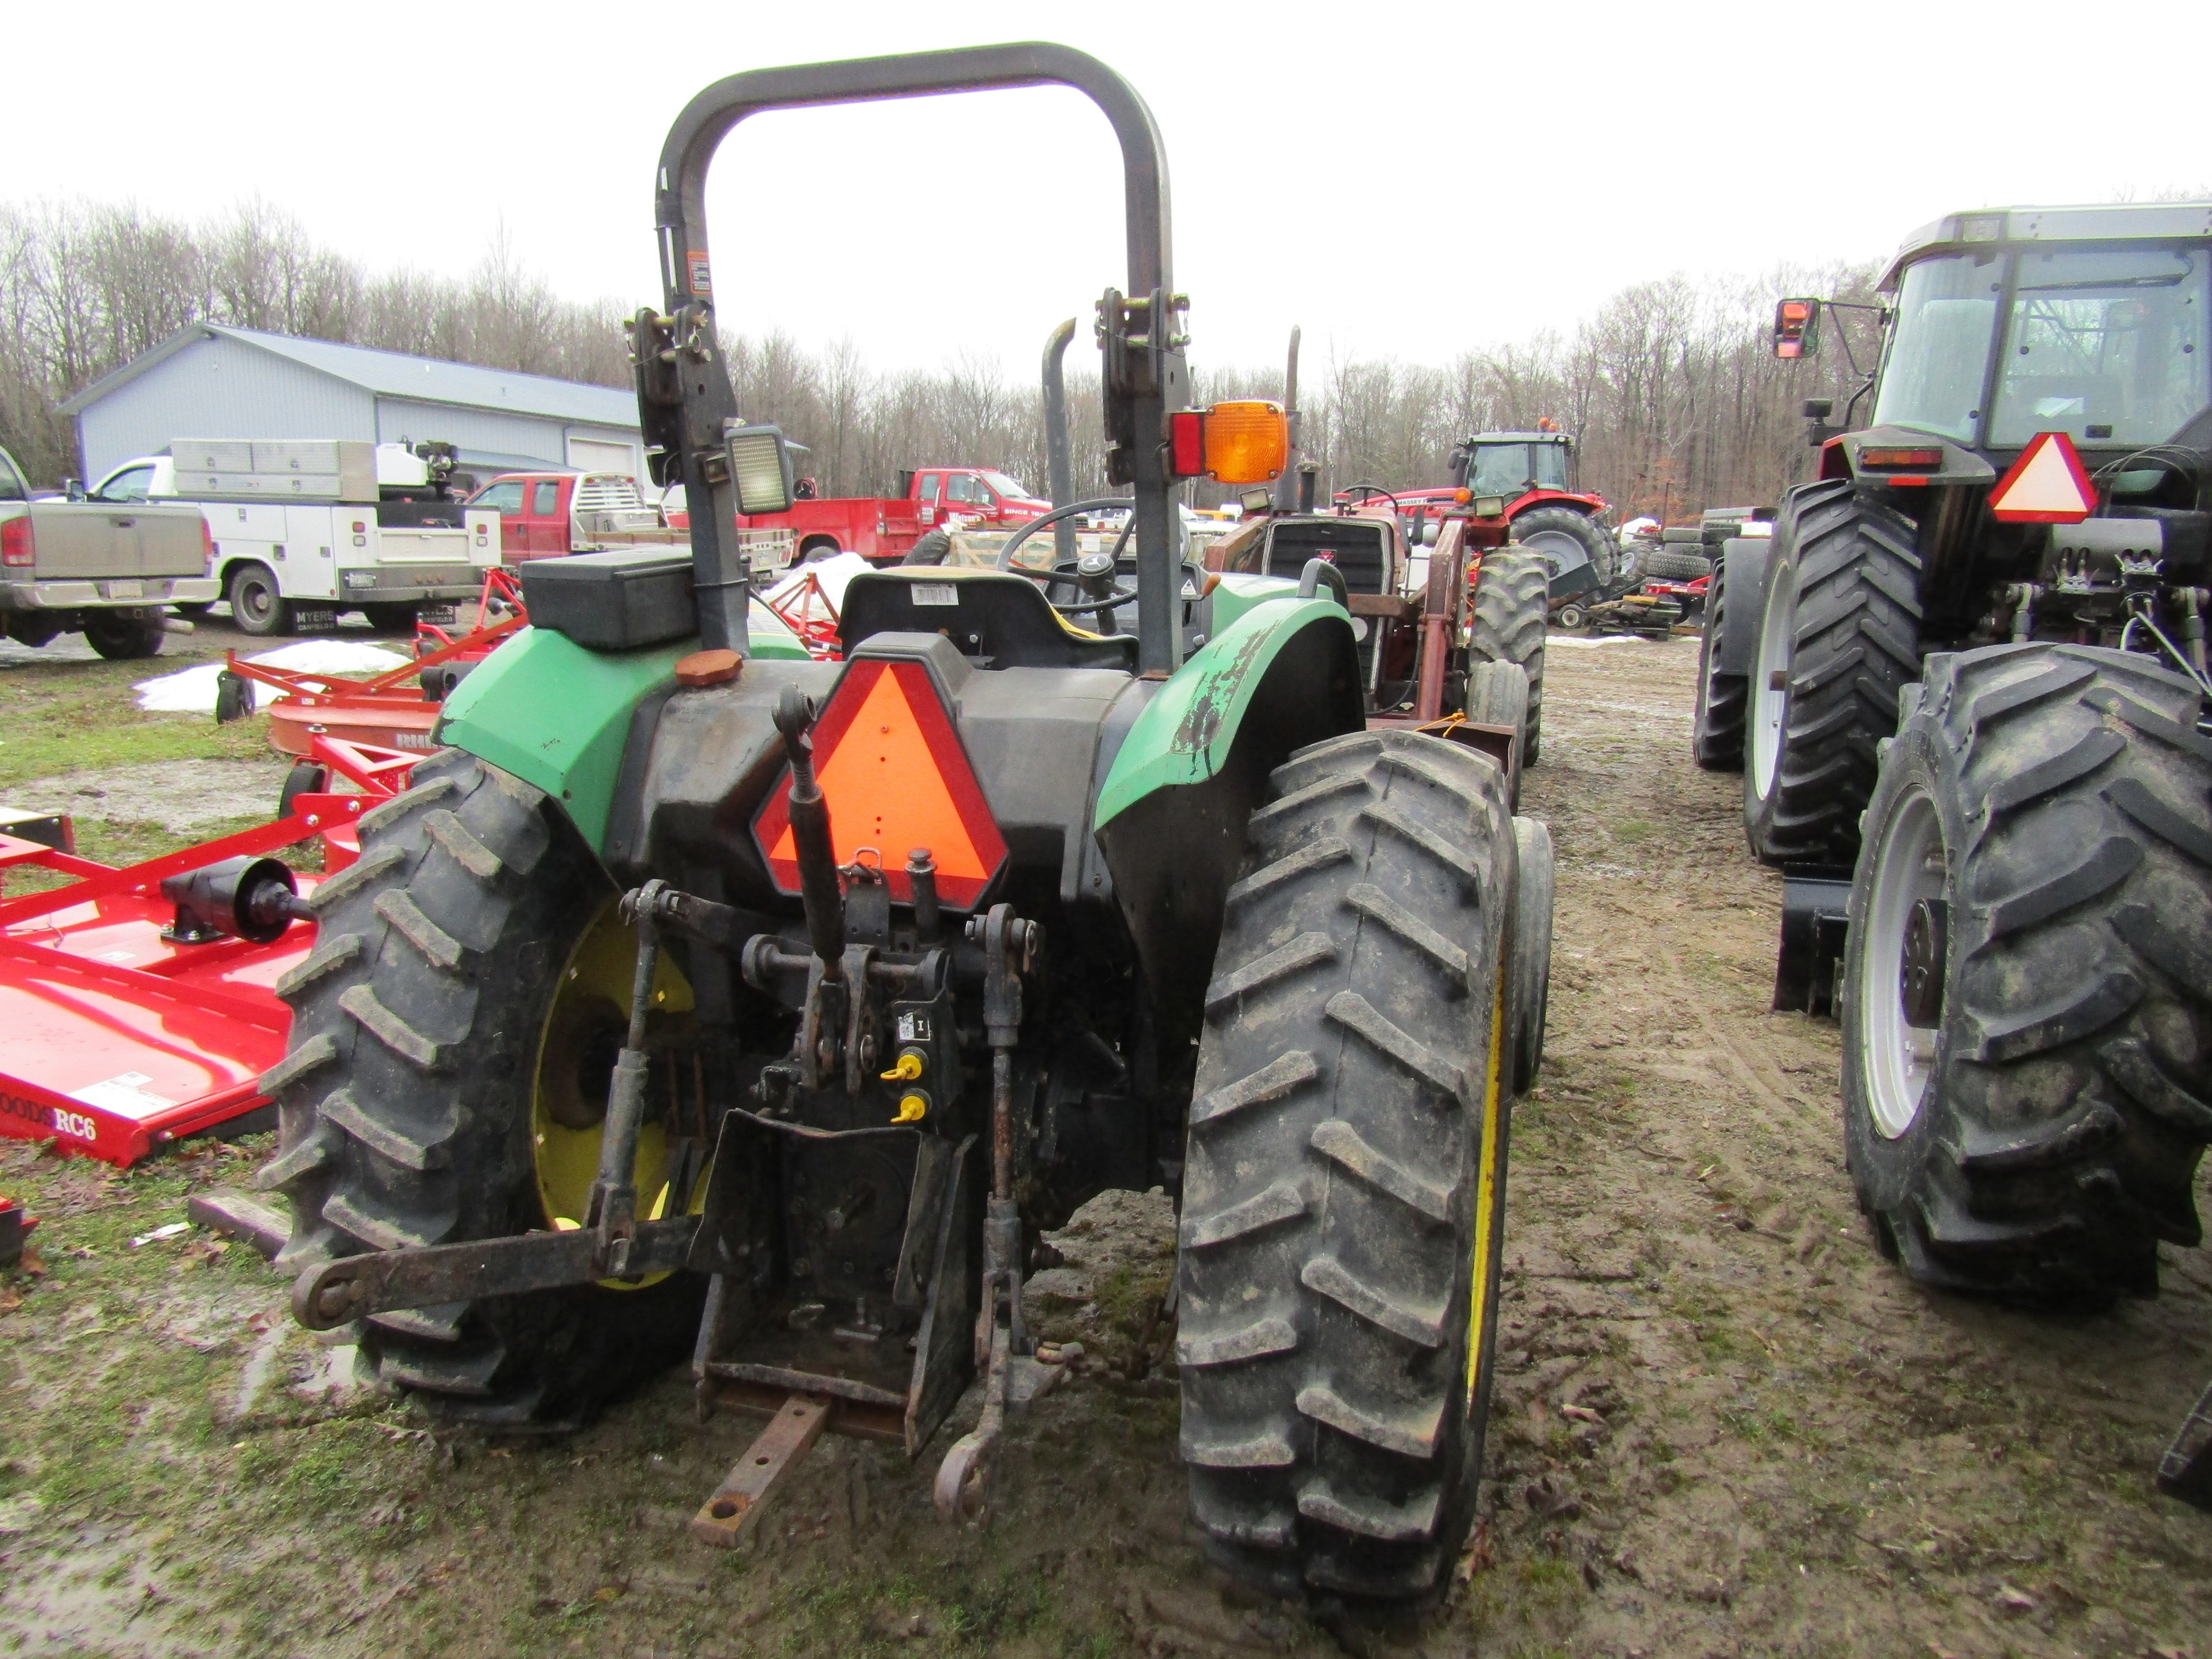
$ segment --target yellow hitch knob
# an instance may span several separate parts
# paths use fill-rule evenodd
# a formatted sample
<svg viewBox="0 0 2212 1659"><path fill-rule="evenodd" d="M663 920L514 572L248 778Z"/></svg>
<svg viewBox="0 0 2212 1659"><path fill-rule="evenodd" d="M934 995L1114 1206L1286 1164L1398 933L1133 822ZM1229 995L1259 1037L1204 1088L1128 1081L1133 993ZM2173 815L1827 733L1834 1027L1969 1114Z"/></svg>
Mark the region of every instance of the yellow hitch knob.
<svg viewBox="0 0 2212 1659"><path fill-rule="evenodd" d="M927 1116L930 1103L927 1096L921 1091L915 1091L904 1094L900 1100L897 1114L892 1121L895 1124L919 1123Z"/></svg>
<svg viewBox="0 0 2212 1659"><path fill-rule="evenodd" d="M910 1048L901 1051L894 1067L879 1074L882 1079L887 1081L908 1082L918 1079L925 1074L925 1058L919 1049Z"/></svg>

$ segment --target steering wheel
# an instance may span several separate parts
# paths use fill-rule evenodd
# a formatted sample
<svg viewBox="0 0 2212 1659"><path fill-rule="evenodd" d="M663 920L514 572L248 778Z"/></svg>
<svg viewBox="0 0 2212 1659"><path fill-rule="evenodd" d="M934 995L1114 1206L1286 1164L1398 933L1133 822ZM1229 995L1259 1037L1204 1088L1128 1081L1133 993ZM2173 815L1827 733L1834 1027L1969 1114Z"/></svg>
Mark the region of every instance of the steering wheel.
<svg viewBox="0 0 2212 1659"><path fill-rule="evenodd" d="M1139 598L1136 588L1116 586L1117 564L1134 528L1135 516L1131 501L1120 498L1100 498L1056 508L1018 528L1001 547L996 565L1000 571L1018 570L1013 556L1017 549L1034 533L1064 519L1092 511L1129 509L1129 514L1110 550L1056 559L1045 572L1019 571L1039 581L1054 611L1065 616L1097 611L1103 618ZM1056 588L1066 588L1073 597L1068 603L1056 602L1052 596Z"/></svg>
<svg viewBox="0 0 2212 1659"><path fill-rule="evenodd" d="M1358 499L1353 505L1363 505L1368 500L1378 495L1389 501L1394 514L1403 517L1405 510L1393 493L1379 485L1360 482L1346 486L1339 494L1350 495L1356 491L1360 492Z"/></svg>

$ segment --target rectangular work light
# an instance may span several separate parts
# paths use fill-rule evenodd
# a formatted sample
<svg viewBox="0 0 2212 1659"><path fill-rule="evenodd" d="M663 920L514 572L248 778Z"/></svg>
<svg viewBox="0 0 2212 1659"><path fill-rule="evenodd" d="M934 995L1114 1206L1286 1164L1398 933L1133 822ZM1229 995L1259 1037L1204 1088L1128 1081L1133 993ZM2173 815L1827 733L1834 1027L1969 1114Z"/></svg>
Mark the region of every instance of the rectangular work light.
<svg viewBox="0 0 2212 1659"><path fill-rule="evenodd" d="M790 507L793 490L792 471L786 440L779 428L772 425L732 427L726 435L732 481L738 498L737 512L745 515L782 513Z"/></svg>

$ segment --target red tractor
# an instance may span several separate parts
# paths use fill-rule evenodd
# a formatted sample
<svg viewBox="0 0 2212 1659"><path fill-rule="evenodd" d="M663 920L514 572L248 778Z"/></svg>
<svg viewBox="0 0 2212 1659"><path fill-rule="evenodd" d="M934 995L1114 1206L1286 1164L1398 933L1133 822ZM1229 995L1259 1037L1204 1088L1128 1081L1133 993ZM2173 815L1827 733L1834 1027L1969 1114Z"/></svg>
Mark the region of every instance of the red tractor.
<svg viewBox="0 0 2212 1659"><path fill-rule="evenodd" d="M1420 519L1439 519L1448 512L1467 516L1466 544L1470 550L1496 548L1510 539L1540 555L1551 573L1551 597L1554 604L1613 583L1620 564L1615 538L1601 519L1611 507L1601 496L1577 491L1573 440L1547 417L1533 430L1477 434L1455 445L1449 456L1452 485L1391 492L1401 513L1415 518L1408 532L1418 539L1425 534ZM1381 493L1370 486L1356 485L1336 498L1343 505L1359 495Z"/></svg>

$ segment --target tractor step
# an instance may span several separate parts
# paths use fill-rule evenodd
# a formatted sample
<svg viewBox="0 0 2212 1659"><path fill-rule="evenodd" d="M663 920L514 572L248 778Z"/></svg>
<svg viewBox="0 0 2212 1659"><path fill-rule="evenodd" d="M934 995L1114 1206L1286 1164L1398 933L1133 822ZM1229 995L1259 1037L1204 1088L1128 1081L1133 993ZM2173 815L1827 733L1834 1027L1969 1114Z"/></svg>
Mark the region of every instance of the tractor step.
<svg viewBox="0 0 2212 1659"><path fill-rule="evenodd" d="M1784 872L1783 913L1771 1008L1834 1018L1846 939L1851 883L1849 872L1824 867Z"/></svg>

